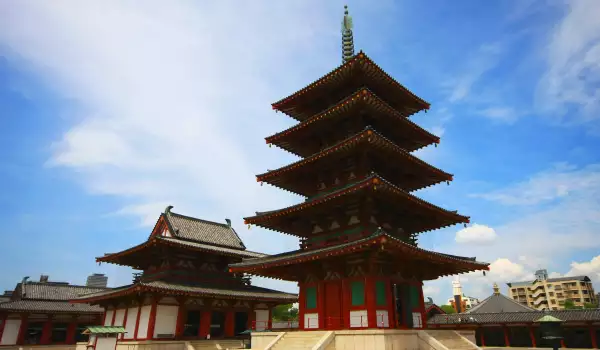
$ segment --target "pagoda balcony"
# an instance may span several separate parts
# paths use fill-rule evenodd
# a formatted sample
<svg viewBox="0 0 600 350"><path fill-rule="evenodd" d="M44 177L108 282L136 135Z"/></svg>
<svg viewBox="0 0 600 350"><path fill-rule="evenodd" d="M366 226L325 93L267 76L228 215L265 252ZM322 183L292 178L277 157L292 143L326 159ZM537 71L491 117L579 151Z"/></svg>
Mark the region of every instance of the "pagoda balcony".
<svg viewBox="0 0 600 350"><path fill-rule="evenodd" d="M349 225L353 223L364 225L371 222L383 227L400 228L407 234L415 234L461 223L469 223L469 218L436 206L406 192L392 184L375 173L367 177L340 189L314 197L303 203L277 210L259 213L255 216L245 218L246 224L252 224L265 228L301 237L313 237L313 227L319 217L326 217L325 213L335 217L338 226ZM348 220L347 223L340 220Z"/></svg>
<svg viewBox="0 0 600 350"><path fill-rule="evenodd" d="M277 146L287 151L302 157L307 157L320 151L325 148L327 143L331 145L343 140L349 135L362 131L366 127L371 126L400 147L411 152L431 144L439 144L439 138L412 122L399 112L395 110L371 91L366 88L362 88L320 113L314 115L300 123L283 131L266 138L266 142Z"/></svg>
<svg viewBox="0 0 600 350"><path fill-rule="evenodd" d="M407 116L422 110L429 108L429 104L411 92L391 77L361 51L351 59L331 72L299 91L273 104L273 109L278 110L297 120L302 121L326 109L338 101L351 94L359 88L366 87L374 92L395 109Z"/></svg>
<svg viewBox="0 0 600 350"><path fill-rule="evenodd" d="M257 181L267 183L300 195L310 197L315 196L318 192L331 191L331 187L336 186L341 187L338 183L346 184L373 172L380 174L396 186L408 192L420 189L443 182L448 182L452 180L452 175L432 166L409 153L369 127L362 131L314 155L278 169L257 176ZM328 184L324 184L323 179L329 177L332 181ZM317 183L322 185L319 190Z"/></svg>

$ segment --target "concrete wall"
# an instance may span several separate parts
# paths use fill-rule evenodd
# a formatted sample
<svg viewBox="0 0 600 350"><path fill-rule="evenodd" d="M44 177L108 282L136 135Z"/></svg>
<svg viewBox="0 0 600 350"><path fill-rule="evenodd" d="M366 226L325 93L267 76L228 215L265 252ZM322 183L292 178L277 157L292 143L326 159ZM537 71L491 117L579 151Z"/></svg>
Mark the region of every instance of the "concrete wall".
<svg viewBox="0 0 600 350"><path fill-rule="evenodd" d="M283 333L279 332L263 332L265 333L257 332L253 332L252 335L251 346L252 344L252 349L257 349L262 350L266 348L271 342L281 334Z"/></svg>

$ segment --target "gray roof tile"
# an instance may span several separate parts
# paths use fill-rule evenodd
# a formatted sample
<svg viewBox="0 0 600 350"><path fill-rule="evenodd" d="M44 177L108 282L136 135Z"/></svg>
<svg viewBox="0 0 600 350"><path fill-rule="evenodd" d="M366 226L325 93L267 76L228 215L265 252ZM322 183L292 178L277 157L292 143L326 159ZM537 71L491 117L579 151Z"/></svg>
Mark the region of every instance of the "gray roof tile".
<svg viewBox="0 0 600 350"><path fill-rule="evenodd" d="M20 293L14 296L13 299L36 300L43 300L66 301L75 298L79 295L107 290L107 288L96 288L84 286L70 285L66 283L56 283L50 282L46 283L32 282L26 282L25 284L19 283L17 289Z"/></svg>
<svg viewBox="0 0 600 350"><path fill-rule="evenodd" d="M534 311L536 310L529 307L521 304L514 300L501 294L493 294L487 298L477 305L467 311L468 314L491 313L523 312Z"/></svg>
<svg viewBox="0 0 600 350"><path fill-rule="evenodd" d="M87 304L72 304L66 301L54 301L32 300L16 300L14 301L0 303L0 311L27 312L42 312L65 313L103 313L103 308L98 306L94 306Z"/></svg>
<svg viewBox="0 0 600 350"><path fill-rule="evenodd" d="M246 249L240 238L235 231L229 224L212 222L175 213L167 209L165 215L172 231L174 237L201 243L209 244L238 249Z"/></svg>
<svg viewBox="0 0 600 350"><path fill-rule="evenodd" d="M493 313L459 314L437 314L427 321L429 325L460 324L488 324L511 323L529 323L534 322L548 314L561 320L568 322L577 322L600 321L600 309L574 309L570 310L559 310L546 312L542 311L510 312Z"/></svg>

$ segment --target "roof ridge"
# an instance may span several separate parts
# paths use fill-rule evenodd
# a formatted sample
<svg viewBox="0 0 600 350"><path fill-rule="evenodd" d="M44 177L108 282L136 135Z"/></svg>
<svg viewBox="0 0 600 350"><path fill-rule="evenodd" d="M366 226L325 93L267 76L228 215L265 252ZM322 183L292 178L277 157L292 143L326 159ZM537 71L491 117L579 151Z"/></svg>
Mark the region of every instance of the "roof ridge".
<svg viewBox="0 0 600 350"><path fill-rule="evenodd" d="M182 218L189 219L205 223L217 225L225 227L231 227L226 223L221 223L204 219L193 217L186 215L181 214L170 211L169 212L170 215L178 216Z"/></svg>

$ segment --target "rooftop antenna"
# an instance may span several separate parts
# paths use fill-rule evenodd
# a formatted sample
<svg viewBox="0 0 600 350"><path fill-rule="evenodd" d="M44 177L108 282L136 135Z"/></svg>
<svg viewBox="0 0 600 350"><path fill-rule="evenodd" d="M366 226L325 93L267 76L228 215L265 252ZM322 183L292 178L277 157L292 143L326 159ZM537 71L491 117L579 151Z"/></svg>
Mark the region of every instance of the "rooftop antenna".
<svg viewBox="0 0 600 350"><path fill-rule="evenodd" d="M348 11L348 7L346 4L344 7L344 16L342 24L342 49L343 53L342 58L342 63L344 63L351 59L354 55L354 44L352 28L353 28L352 19L350 15L349 17Z"/></svg>

